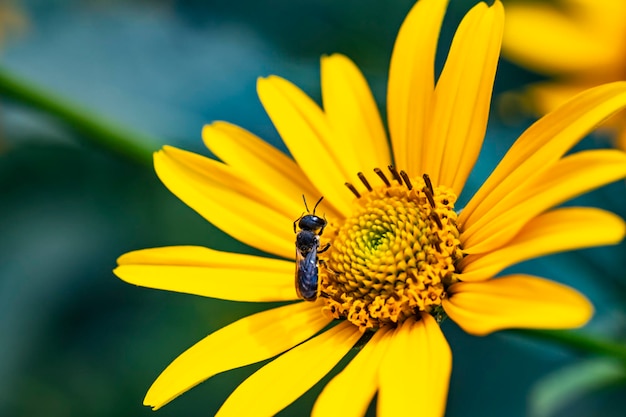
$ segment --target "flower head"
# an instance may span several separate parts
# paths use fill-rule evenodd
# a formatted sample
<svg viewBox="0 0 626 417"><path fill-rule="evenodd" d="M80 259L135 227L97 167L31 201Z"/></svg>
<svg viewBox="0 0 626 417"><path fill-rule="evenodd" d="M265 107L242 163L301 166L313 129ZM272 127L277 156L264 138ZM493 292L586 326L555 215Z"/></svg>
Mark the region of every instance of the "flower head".
<svg viewBox="0 0 626 417"><path fill-rule="evenodd" d="M528 89L528 94L534 107L542 114L551 111L575 95L587 89L604 83L622 80L626 78L626 2L619 0L596 1L592 0L563 0L555 4L540 2L514 3L507 6L507 19L504 32L503 49L506 57L519 64L539 73L553 77L550 80L533 84ZM626 149L626 118L621 115L612 119L606 124L619 132L618 143L622 149Z"/></svg>
<svg viewBox="0 0 626 417"><path fill-rule="evenodd" d="M418 403L424 416L439 416L444 413L451 367L451 351L437 323L447 316L470 334L482 335L505 328L570 328L585 325L594 310L585 297L569 287L529 275L494 276L514 263L555 252L620 242L625 232L624 221L610 213L592 208L552 208L575 196L626 176L626 154L616 150L588 151L564 156L580 139L606 117L626 106L626 83L609 84L584 93L534 124L521 136L466 207L454 206L480 151L485 132L503 25L502 4L477 4L459 25L442 73L435 84L434 58L440 27L447 4L445 0L419 0L401 27L392 55L387 102L391 149L370 89L356 66L343 55L322 58L323 109L288 81L274 76L258 80L260 99L292 155L293 160L241 128L220 121L203 128L203 140L221 162L167 146L155 154L156 172L167 187L203 217L244 243L287 260L222 252L200 247L169 247L136 251L121 256L115 273L124 280L138 285L238 301L282 301L298 299L293 277L309 299L255 314L216 331L183 353L163 371L147 393L144 404L157 408L216 373L278 356L244 381L225 402L217 415L273 415L295 400L328 373L360 339L361 351L325 388L314 406L313 415L362 415L376 393L379 415L407 415ZM313 211L303 207L301 195L309 202L319 201Z"/></svg>

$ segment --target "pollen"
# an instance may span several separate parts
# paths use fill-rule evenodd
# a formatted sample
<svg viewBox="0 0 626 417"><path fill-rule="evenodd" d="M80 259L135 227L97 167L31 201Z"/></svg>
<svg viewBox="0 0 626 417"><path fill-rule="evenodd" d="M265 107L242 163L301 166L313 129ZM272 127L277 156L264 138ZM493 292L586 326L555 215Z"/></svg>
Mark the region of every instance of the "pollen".
<svg viewBox="0 0 626 417"><path fill-rule="evenodd" d="M406 173L390 166L391 180L379 169L374 170L383 183L373 187L361 172L358 176L366 189L360 192L351 184L346 184L355 197L352 215L339 225L333 225L331 248L323 255L320 280L321 292L326 303L324 310L336 319L346 319L359 327L362 331L400 323L410 317L419 317L421 312L428 312L440 320L442 312L441 304L446 295L446 289L455 281L455 264L462 258L454 204L457 196L447 187L433 187L427 174L420 178L410 179Z"/></svg>

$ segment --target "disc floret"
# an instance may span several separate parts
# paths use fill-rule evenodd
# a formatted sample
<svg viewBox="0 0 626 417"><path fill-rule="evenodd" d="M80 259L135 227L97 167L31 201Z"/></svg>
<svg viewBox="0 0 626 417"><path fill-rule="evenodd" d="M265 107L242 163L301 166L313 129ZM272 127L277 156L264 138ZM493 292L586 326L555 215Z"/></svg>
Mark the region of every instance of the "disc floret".
<svg viewBox="0 0 626 417"><path fill-rule="evenodd" d="M353 213L338 227L330 249L324 257L325 265L321 279L321 293L325 296L326 309L333 317L346 319L358 326L361 330L374 329L384 325L401 323L409 317L418 317L420 312L427 312L439 317L441 301L446 297L446 288L455 281L455 264L462 256L454 206L456 195L446 187L433 188L427 175L422 178L410 179L403 171L399 172L389 166L393 179L389 180L381 170L375 169L376 174L383 180L383 185L373 188L362 173L358 175L368 191L360 192L350 184L345 184L356 196Z"/></svg>

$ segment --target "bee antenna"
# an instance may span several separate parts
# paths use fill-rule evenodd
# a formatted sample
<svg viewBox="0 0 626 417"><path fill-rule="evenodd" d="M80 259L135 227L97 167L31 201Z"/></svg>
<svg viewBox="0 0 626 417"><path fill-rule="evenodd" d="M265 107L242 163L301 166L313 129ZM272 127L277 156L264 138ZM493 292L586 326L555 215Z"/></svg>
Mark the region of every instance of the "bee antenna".
<svg viewBox="0 0 626 417"><path fill-rule="evenodd" d="M315 205L313 210L312 214L315 214L316 209L323 199L324 198L322 195Z"/></svg>
<svg viewBox="0 0 626 417"><path fill-rule="evenodd" d="M303 200L307 213L309 212L308 206L306 200L304 193L302 196Z"/></svg>

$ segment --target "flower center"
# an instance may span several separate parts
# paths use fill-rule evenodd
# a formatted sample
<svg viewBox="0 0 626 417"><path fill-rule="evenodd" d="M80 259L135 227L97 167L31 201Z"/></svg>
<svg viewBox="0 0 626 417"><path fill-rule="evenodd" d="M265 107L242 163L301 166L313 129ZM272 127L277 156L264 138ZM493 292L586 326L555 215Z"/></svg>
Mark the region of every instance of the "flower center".
<svg viewBox="0 0 626 417"><path fill-rule="evenodd" d="M326 304L325 308L333 317L347 319L363 330L378 328L386 324L401 323L407 318L419 316L419 312L427 312L437 316L441 313L441 302L446 296L446 288L455 281L455 264L462 256L454 206L456 195L450 190L444 187L433 188L427 175L422 178L410 179L406 173L389 166L393 178L391 182L380 169L374 170L385 184L378 187L372 187L361 172L359 177L368 191L360 193L352 184L345 184L357 197L353 214L340 226L331 233L332 244L329 250L319 257L322 261L320 285Z"/></svg>

